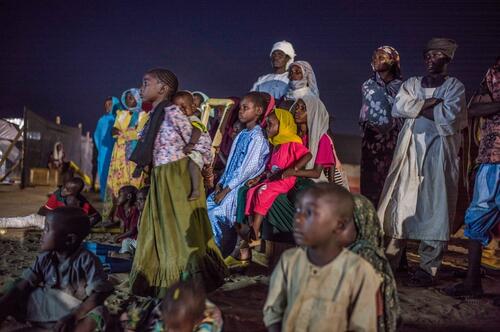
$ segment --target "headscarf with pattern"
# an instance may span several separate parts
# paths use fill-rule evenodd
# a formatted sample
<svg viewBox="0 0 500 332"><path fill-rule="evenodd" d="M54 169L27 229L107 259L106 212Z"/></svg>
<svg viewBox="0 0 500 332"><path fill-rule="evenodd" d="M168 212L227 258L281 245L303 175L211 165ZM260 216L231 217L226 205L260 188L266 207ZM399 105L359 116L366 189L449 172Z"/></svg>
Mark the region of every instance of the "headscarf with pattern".
<svg viewBox="0 0 500 332"><path fill-rule="evenodd" d="M382 51L388 55L390 60L389 64L393 67L394 78L400 79L402 78L400 64L400 56L397 50L391 46L384 45L386 46L381 46L376 49L376 51ZM372 69L374 68L372 62Z"/></svg>
<svg viewBox="0 0 500 332"><path fill-rule="evenodd" d="M385 255L383 243L384 234L374 206L367 198L361 195L354 195L354 201L355 205L354 212L354 220L357 231L357 239L347 248L351 251L357 254L369 262L382 279L382 283L380 288L384 303L384 315L378 319L378 331L396 331L398 325L400 314L400 308L395 279L390 264Z"/></svg>
<svg viewBox="0 0 500 332"><path fill-rule="evenodd" d="M297 134L297 127L292 114L288 111L283 109L277 108L270 114L274 113L279 121L279 129L277 135L268 140L275 146L279 145L293 142L302 144L302 140Z"/></svg>

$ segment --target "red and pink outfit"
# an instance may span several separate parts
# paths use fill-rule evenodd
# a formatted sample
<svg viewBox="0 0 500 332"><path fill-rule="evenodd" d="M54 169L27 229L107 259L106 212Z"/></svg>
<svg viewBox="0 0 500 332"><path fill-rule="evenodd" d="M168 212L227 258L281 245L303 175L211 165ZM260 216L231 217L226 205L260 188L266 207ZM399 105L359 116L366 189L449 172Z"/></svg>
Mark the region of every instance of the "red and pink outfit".
<svg viewBox="0 0 500 332"><path fill-rule="evenodd" d="M296 181L296 177L287 177L289 178L272 181L268 179L256 186L249 189L247 193L246 200L245 215L249 215L255 213L265 216L278 195L286 193L294 187ZM273 151L270 159L265 169L273 173L284 170L292 166L309 151L303 144L295 142L290 142L276 146Z"/></svg>

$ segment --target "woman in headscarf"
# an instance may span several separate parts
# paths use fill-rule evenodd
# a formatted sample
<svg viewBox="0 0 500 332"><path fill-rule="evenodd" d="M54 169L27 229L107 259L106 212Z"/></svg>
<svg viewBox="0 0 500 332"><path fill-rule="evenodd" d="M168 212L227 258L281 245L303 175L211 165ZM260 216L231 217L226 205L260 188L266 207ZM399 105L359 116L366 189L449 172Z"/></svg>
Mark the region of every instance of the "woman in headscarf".
<svg viewBox="0 0 500 332"><path fill-rule="evenodd" d="M278 100L284 96L288 89L289 78L288 77L288 71L290 64L294 61L295 55L295 51L292 44L286 41L275 42L272 48L270 55L272 61L273 73L261 76L258 79L254 84L251 91L264 92L269 94Z"/></svg>
<svg viewBox="0 0 500 332"><path fill-rule="evenodd" d="M315 74L312 67L308 62L304 61L296 61L291 64L289 70L289 81L290 79L288 90L285 99L288 100L295 101L307 95L311 95L315 96L319 98L319 91L317 83Z"/></svg>
<svg viewBox="0 0 500 332"><path fill-rule="evenodd" d="M346 247L351 251L362 257L371 264L382 280L380 291L383 302L383 310L382 314L378 319L378 332L385 331L389 332L397 330L400 316L400 308L395 279L390 264L385 255L383 242L384 236L376 211L373 205L366 197L359 195L354 195L355 206L354 213L354 222L344 230L342 237Z"/></svg>
<svg viewBox="0 0 500 332"><path fill-rule="evenodd" d="M50 169L59 170L60 170L62 166L65 161L65 155L63 146L62 142L57 141L54 145L53 151L50 156L48 165Z"/></svg>
<svg viewBox="0 0 500 332"><path fill-rule="evenodd" d="M361 179L361 193L370 199L374 205L378 205L381 192L390 167L402 122L398 119L392 118L391 111L395 97L402 83L399 54L392 46L381 46L374 51L371 64L374 75L362 84L362 104L359 122L362 132Z"/></svg>
<svg viewBox="0 0 500 332"><path fill-rule="evenodd" d="M317 182L332 182L335 180L334 176L337 171L341 171L341 165L336 154L332 138L328 135L329 123L329 115L324 105L319 98L311 94L307 94L296 101L292 106L291 110L298 128L298 135L301 137L304 144L309 149L312 154L312 159L309 161L304 170L287 170L284 175L287 176L296 176L310 178ZM348 187L347 181L342 180L339 184Z"/></svg>
<svg viewBox="0 0 500 332"><path fill-rule="evenodd" d="M117 112L122 107L117 97L108 97L105 102L105 110L106 114L101 117L98 122L94 134L94 142L98 152L97 161L100 191L100 197L103 202L105 198L107 181L109 168L111 160L111 157L115 141L112 135L112 130Z"/></svg>
<svg viewBox="0 0 500 332"><path fill-rule="evenodd" d="M129 159L137 144L138 134L143 128L148 118L148 113L141 110L142 102L139 90L134 88L125 91L122 95L121 100L126 109L118 112L116 118L113 129L113 136L116 140L113 150L108 178L108 189L109 199L117 199L120 188L126 185L131 185L139 189L144 183L144 176L132 177L136 164Z"/></svg>

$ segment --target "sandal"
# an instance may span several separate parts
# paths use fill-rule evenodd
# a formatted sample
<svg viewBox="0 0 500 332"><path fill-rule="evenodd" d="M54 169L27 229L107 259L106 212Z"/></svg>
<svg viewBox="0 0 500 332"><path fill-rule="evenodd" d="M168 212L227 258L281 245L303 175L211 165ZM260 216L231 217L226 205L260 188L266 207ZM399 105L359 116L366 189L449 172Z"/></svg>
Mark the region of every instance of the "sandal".
<svg viewBox="0 0 500 332"><path fill-rule="evenodd" d="M224 261L225 263L229 269L246 268L250 265L250 260L239 260L231 256L229 256L224 259Z"/></svg>
<svg viewBox="0 0 500 332"><path fill-rule="evenodd" d="M442 289L442 292L447 295L456 298L480 298L484 295L482 288L473 289L465 285L465 283L459 283L452 286Z"/></svg>
<svg viewBox="0 0 500 332"><path fill-rule="evenodd" d="M421 269L418 269L415 273L411 275L410 279L405 283L406 286L413 287L429 287L434 285L435 283L434 277L425 271Z"/></svg>

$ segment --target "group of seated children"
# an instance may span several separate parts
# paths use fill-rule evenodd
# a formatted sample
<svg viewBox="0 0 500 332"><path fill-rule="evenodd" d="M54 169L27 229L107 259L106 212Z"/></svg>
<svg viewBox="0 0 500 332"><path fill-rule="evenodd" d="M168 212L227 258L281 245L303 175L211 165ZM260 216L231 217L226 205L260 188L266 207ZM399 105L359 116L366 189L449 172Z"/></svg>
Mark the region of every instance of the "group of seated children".
<svg viewBox="0 0 500 332"><path fill-rule="evenodd" d="M315 185L301 192L296 205L294 236L299 247L286 251L282 256L271 277L267 299L264 306L264 323L270 331L342 331L349 330L382 331L395 331L399 310L393 279L387 278L388 274L370 259L370 250L376 250L372 232L367 232L377 221L373 206L367 201L353 196L341 186L323 183ZM90 219L80 208L65 206L48 212L41 243L41 251L32 266L25 271L22 276L0 299L0 324L9 315L28 325L31 330L54 329L58 331L86 331L103 330L110 321L103 302L114 291L98 258L82 247L82 242L90 231ZM121 316L122 330L129 331L220 331L222 327L222 318L220 310L207 300L202 287L188 280L177 283L170 287L162 301L152 300L154 304L138 311L131 305ZM122 195L131 199L126 189ZM377 228L371 228L377 235L381 234ZM375 217L365 219L366 213Z"/></svg>
<svg viewBox="0 0 500 332"><path fill-rule="evenodd" d="M124 231L114 238L115 242L121 243L121 248L119 253L111 252L110 256L117 258L121 258L130 259L134 254L137 247L137 241L138 229L142 211L143 211L149 188L150 187L144 187L139 190L136 187L129 185L120 188L116 204L116 207L110 221L104 226L111 227L118 226Z"/></svg>

